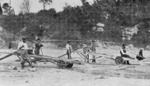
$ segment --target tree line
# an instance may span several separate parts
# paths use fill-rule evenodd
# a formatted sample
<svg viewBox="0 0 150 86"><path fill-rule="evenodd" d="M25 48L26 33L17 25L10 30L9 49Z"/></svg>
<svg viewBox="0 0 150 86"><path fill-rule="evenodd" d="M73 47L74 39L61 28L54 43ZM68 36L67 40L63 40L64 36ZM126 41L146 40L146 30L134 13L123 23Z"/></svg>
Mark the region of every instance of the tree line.
<svg viewBox="0 0 150 86"><path fill-rule="evenodd" d="M122 34L121 30L126 27L131 27L137 24L141 23L138 34L133 37L130 42L137 44L146 44L150 43L149 39L150 37L148 30L149 30L150 10L149 11L150 5L148 4L150 4L149 0L95 0L93 4L88 4L90 3L85 0L81 0L83 5L84 6L80 6L72 7L68 5L67 5L62 12L55 12L57 11L54 9L45 10L45 5L53 2L51 0L46 3L46 0L40 0L43 4L43 10L42 10L37 13L27 13L23 14L21 13L18 15L12 15L5 17L1 18L1 23L0 25L10 32L15 33L15 35L24 35L28 36L32 34L48 39L56 39L67 40L71 39L76 40L95 39L107 41L123 42L121 38ZM104 28L104 32L93 31L92 29L94 26L95 28L97 23L102 23L106 25L102 28ZM26 31L22 32L19 32L25 27L26 27Z"/></svg>

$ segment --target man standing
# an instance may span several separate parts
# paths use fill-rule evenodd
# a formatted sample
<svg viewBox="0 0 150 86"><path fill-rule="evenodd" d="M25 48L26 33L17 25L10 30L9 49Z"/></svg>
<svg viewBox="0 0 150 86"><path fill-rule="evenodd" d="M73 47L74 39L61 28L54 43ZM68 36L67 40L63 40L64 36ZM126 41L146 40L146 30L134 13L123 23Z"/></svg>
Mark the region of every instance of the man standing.
<svg viewBox="0 0 150 86"><path fill-rule="evenodd" d="M15 54L20 58L21 62L21 66L22 70L25 66L24 67L25 62L28 62L31 67L33 67L31 61L31 60L28 55L28 51L27 53L28 49L28 46L26 42L26 38L22 38L22 41L20 42L18 46L18 50L13 54Z"/></svg>
<svg viewBox="0 0 150 86"><path fill-rule="evenodd" d="M70 41L68 41L66 45L66 47L68 59L71 59L71 55L72 47L70 44Z"/></svg>
<svg viewBox="0 0 150 86"><path fill-rule="evenodd" d="M43 46L41 43L41 41L39 37L36 41L34 53L37 55L41 54L40 53L41 46L42 48Z"/></svg>
<svg viewBox="0 0 150 86"><path fill-rule="evenodd" d="M96 53L96 48L95 41L93 39L91 45L91 50L93 54L92 57L92 62L95 63L96 61L94 53Z"/></svg>
<svg viewBox="0 0 150 86"><path fill-rule="evenodd" d="M96 52L96 47L95 42L96 41L92 40L91 45L91 50L92 52Z"/></svg>

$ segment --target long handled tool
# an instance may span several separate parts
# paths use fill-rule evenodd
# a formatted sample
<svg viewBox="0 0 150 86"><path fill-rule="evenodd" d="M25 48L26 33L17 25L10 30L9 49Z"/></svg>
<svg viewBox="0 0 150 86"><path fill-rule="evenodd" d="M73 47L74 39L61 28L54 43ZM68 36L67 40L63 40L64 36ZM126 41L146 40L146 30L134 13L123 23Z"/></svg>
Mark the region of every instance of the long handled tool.
<svg viewBox="0 0 150 86"><path fill-rule="evenodd" d="M42 48L39 50L41 50L41 54L44 55L43 52Z"/></svg>
<svg viewBox="0 0 150 86"><path fill-rule="evenodd" d="M15 54L12 53L10 54L9 54L1 58L0 59L1 60L2 60L11 56Z"/></svg>
<svg viewBox="0 0 150 86"><path fill-rule="evenodd" d="M8 53L6 54L9 54L5 56L1 58L0 59L1 60L2 60L11 56L16 54L18 51L14 51L16 52Z"/></svg>

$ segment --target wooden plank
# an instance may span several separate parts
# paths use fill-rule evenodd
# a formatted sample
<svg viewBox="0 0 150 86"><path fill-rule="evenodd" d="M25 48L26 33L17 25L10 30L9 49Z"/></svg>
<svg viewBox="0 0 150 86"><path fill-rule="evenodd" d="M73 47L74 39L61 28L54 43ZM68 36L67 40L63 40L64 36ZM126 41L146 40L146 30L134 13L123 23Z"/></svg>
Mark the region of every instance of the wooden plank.
<svg viewBox="0 0 150 86"><path fill-rule="evenodd" d="M2 60L11 56L14 55L19 54L17 53L21 51L20 50L16 50L18 51L15 51L11 53L10 53L7 55L1 58L0 59L1 60Z"/></svg>
<svg viewBox="0 0 150 86"><path fill-rule="evenodd" d="M69 59L63 59L55 57L43 55L28 55L31 57L35 58L35 60L40 61L41 60L45 60L47 62L59 62L61 60L65 62L73 63L77 64L81 64L81 62L77 60Z"/></svg>
<svg viewBox="0 0 150 86"><path fill-rule="evenodd" d="M84 59L87 58L79 52L77 52L78 55Z"/></svg>
<svg viewBox="0 0 150 86"><path fill-rule="evenodd" d="M27 55L31 57L40 58L40 57L43 58L55 58L55 57L44 55Z"/></svg>

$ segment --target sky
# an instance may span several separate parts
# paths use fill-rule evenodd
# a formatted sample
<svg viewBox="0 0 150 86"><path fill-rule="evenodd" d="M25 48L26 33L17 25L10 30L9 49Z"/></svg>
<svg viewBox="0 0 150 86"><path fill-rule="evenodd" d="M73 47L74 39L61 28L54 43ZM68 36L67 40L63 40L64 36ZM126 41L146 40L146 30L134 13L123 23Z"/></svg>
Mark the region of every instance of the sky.
<svg viewBox="0 0 150 86"><path fill-rule="evenodd" d="M46 6L46 9L55 8L57 12L62 11L66 4L72 6L82 6L81 0L53 0L53 2L49 5ZM37 12L43 8L43 7L42 3L39 3L39 0L29 0L31 4L30 7L30 12ZM20 8L23 0L11 0L11 1L11 5L14 9L16 14L18 14L20 12ZM6 2L9 3L10 1L10 0L0 0L1 5ZM88 2L92 4L93 2L93 0L87 0Z"/></svg>

